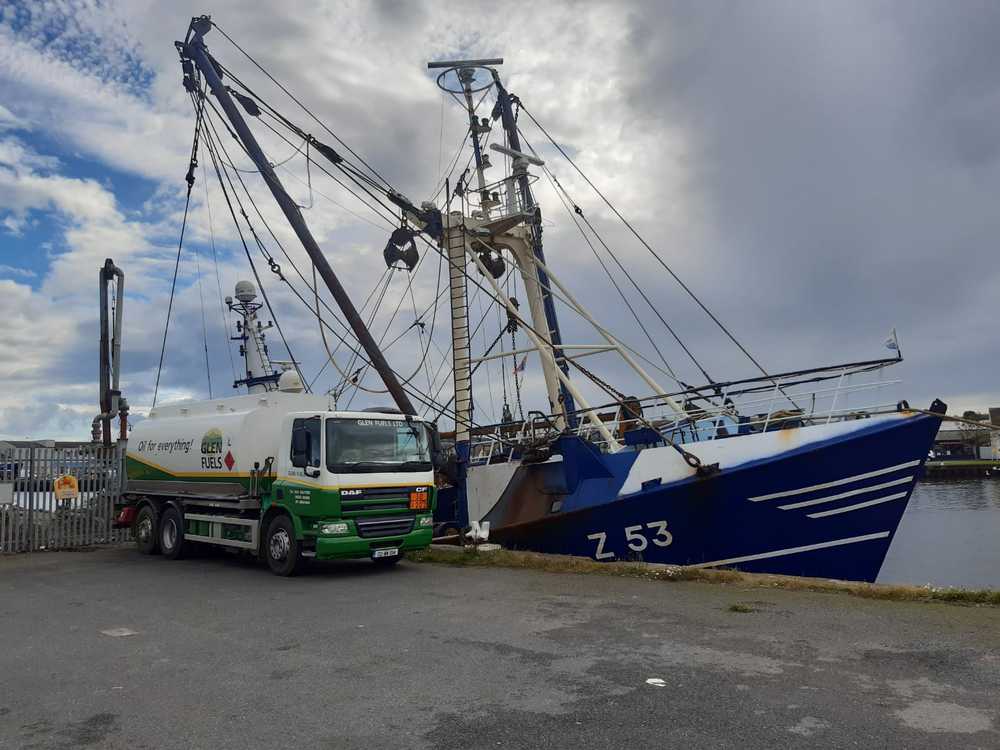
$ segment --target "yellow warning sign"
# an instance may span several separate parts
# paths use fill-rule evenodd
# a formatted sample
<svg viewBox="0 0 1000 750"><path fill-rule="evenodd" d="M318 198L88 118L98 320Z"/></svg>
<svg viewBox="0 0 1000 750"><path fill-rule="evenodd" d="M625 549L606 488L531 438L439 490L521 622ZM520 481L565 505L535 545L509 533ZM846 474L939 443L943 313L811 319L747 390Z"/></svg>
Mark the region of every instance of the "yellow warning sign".
<svg viewBox="0 0 1000 750"><path fill-rule="evenodd" d="M57 500L69 500L76 499L79 495L79 487L77 478L72 475L65 475L54 478L53 483L54 494Z"/></svg>

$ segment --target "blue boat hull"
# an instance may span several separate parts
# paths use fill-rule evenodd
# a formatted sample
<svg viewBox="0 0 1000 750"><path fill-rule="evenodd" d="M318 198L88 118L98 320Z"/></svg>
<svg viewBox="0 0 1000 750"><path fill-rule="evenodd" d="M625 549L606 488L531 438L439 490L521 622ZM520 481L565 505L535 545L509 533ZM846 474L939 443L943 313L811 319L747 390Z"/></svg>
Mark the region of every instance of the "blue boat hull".
<svg viewBox="0 0 1000 750"><path fill-rule="evenodd" d="M511 548L590 557L601 561L630 560L709 567L730 567L748 571L865 581L875 581L939 425L939 417L918 414L857 427L846 433L729 467L720 461L720 472L707 477L689 476L675 481L651 476L632 492L640 451L609 455L596 452L574 437L559 440L560 458L550 463L519 465L500 499L484 518L492 523L491 538Z"/></svg>

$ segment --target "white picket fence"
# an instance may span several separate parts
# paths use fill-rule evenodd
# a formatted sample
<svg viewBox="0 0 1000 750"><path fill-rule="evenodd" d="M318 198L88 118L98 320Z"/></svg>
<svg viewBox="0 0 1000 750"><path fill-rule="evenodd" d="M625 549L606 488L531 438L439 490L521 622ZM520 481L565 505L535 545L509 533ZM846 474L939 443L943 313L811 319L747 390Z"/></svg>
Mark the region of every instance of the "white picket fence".
<svg viewBox="0 0 1000 750"><path fill-rule="evenodd" d="M10 553L77 548L85 546L122 542L129 538L129 530L112 528L115 506L121 491L122 453L120 448L86 445L74 448L18 448L0 451L0 553ZM79 484L79 496L71 500L56 500L52 480L66 474L75 475Z"/></svg>

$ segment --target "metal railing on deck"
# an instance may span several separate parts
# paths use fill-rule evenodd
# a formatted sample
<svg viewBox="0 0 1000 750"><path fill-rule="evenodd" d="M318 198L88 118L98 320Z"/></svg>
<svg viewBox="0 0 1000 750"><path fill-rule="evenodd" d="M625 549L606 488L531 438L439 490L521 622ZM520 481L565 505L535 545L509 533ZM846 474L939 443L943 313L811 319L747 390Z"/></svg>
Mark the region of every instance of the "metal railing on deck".
<svg viewBox="0 0 1000 750"><path fill-rule="evenodd" d="M898 401L888 395L902 381L884 378L884 370L898 361L893 359L850 364L702 386L675 393L594 407L607 428L621 443L628 432L638 436L636 444L660 442L664 439L680 444L732 438L756 433L866 418L895 410ZM559 433L554 424L554 416L534 414L523 422L493 426L474 435L469 456L473 464L500 462L516 457L524 447L554 439ZM572 432L607 450L608 446L598 430L581 412L578 426ZM668 399L681 404L684 410L680 413L668 404ZM642 440L642 429L647 430L648 441Z"/></svg>
<svg viewBox="0 0 1000 750"><path fill-rule="evenodd" d="M122 451L119 447L86 446L74 448L17 448L0 451L0 553L10 553L64 549L126 541L129 537L128 529L113 529L114 509L121 492ZM77 480L80 494L74 499L57 499L54 488L54 478L72 474Z"/></svg>

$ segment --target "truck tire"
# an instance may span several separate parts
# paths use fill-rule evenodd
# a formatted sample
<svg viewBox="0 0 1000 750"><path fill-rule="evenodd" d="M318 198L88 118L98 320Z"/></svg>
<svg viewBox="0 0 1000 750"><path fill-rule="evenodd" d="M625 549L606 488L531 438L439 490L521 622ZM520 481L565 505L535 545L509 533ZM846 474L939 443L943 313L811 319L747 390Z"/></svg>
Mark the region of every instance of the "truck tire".
<svg viewBox="0 0 1000 750"><path fill-rule="evenodd" d="M140 508L133 525L133 535L137 550L142 554L151 555L159 553L159 536L158 515L154 507L147 503Z"/></svg>
<svg viewBox="0 0 1000 750"><path fill-rule="evenodd" d="M304 567L301 545L295 536L294 526L290 518L285 515L277 515L270 522L266 535L264 545L264 551L270 570L275 574L281 576L293 576L301 572Z"/></svg>
<svg viewBox="0 0 1000 750"><path fill-rule="evenodd" d="M171 506L167 508L160 520L160 531L159 538L161 551L164 557L173 560L180 559L184 551L184 526L181 514L176 507Z"/></svg>

